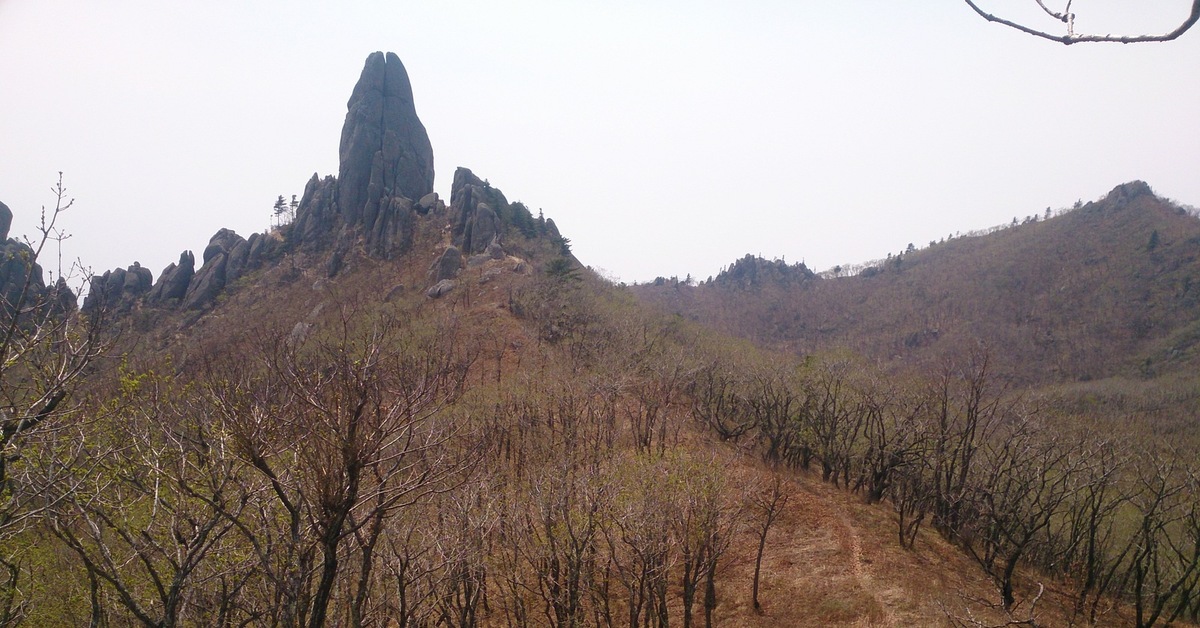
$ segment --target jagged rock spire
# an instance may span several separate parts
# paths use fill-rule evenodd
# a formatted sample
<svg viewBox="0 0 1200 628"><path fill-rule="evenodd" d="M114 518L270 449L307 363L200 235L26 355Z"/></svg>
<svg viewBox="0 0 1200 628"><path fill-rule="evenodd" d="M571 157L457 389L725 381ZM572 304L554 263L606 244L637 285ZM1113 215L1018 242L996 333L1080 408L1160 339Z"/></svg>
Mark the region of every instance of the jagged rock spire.
<svg viewBox="0 0 1200 628"><path fill-rule="evenodd" d="M382 205L387 209L384 199L403 197L415 202L432 191L434 177L432 148L426 130L416 114L410 82L404 66L394 53L374 52L367 58L362 74L348 102L348 111L340 142L340 162L336 202L343 221L349 225L361 224L365 233L372 233Z"/></svg>

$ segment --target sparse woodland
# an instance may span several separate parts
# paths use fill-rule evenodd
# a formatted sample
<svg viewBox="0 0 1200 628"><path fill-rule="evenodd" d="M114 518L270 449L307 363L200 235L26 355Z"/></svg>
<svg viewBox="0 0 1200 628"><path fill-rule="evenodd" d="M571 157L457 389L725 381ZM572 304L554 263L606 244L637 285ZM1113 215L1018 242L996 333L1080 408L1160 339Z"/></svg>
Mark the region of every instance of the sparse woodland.
<svg viewBox="0 0 1200 628"><path fill-rule="evenodd" d="M1140 426L1080 420L1089 408L1022 388L998 345L977 345L901 368L886 368L852 346L789 354L764 350L638 303L628 291L602 282L563 253L563 243L509 234L531 269L496 279L470 268L455 293L432 302L418 290L384 298L377 287L387 280L418 285L442 235L438 216L422 217L413 251L397 263L349 253L345 274L314 282L314 257L296 251L247 280L202 317L146 309L115 318L71 313L28 299L4 309L2 500L0 504L0 624L122 626L653 626L885 624L1165 626L1200 621L1200 474L1193 442ZM777 557L823 535L852 529L853 522L804 525L817 498L841 500L886 528L886 544L904 561L933 561L953 547L976 585L903 589L911 599L890 609L835 590L817 608L782 596ZM864 580L863 546L854 541L857 578ZM790 569L820 572L814 562Z"/></svg>

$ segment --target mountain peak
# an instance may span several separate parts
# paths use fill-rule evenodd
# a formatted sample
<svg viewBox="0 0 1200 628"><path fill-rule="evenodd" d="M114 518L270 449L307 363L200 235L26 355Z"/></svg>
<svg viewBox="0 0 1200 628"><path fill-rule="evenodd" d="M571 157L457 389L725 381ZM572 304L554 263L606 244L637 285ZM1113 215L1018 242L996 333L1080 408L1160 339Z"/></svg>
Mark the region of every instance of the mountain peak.
<svg viewBox="0 0 1200 628"><path fill-rule="evenodd" d="M1146 182L1139 180L1135 180L1118 185L1114 188L1099 202L1103 206L1118 209L1123 207L1138 198L1145 197L1157 198L1150 187Z"/></svg>
<svg viewBox="0 0 1200 628"><path fill-rule="evenodd" d="M347 104L348 110L341 136L337 199L338 206L345 222L352 224L361 222L368 233L374 225L384 199L401 197L416 201L433 191L434 173L432 147L425 129L416 113L410 81L402 63L394 53L375 52L368 56L361 75Z"/></svg>

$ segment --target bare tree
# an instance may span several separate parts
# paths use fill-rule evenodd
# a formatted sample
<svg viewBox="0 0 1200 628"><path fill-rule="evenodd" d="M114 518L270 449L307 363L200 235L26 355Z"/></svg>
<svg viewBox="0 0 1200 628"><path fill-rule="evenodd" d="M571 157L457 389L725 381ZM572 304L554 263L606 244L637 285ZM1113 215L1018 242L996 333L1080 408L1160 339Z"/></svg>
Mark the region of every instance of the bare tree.
<svg viewBox="0 0 1200 628"><path fill-rule="evenodd" d="M57 183L50 189L56 200L50 211L43 207L35 239L0 241L4 256L0 261L0 284L5 288L0 296L0 543L24 531L36 518L55 505L50 496L64 494L50 489L74 481L69 462L82 454L84 444L78 435L83 418L72 396L92 363L108 346L102 336L105 321L103 308L81 317L75 310L76 298L67 283L59 260L58 280L47 288L40 263L50 246L68 238L58 222L75 201L67 196L60 171ZM21 620L28 608L28 598L18 582L25 571L22 555L28 543L0 544L0 625Z"/></svg>
<svg viewBox="0 0 1200 628"><path fill-rule="evenodd" d="M864 415L858 392L850 382L851 372L854 366L845 358L832 357L820 360L808 367L806 375L806 389L811 391L812 402L806 427L812 435L816 457L821 461L822 479L835 485L843 484L848 488L853 451L862 432Z"/></svg>
<svg viewBox="0 0 1200 628"><path fill-rule="evenodd" d="M738 383L730 368L718 358L700 368L687 386L692 416L704 425L715 431L722 441L736 441L754 426L739 388Z"/></svg>
<svg viewBox="0 0 1200 628"><path fill-rule="evenodd" d="M619 487L613 498L612 508L603 531L616 577L627 595L627 614L630 628L636 628L640 625L664 627L669 624L667 600L668 580L673 564L674 551L669 509L671 498L666 469L657 455L639 455L617 466L614 479Z"/></svg>
<svg viewBox="0 0 1200 628"><path fill-rule="evenodd" d="M1124 35L1112 35L1082 34L1075 31L1075 20L1076 14L1071 11L1072 0L1067 0L1063 10L1057 11L1048 7L1045 0L1032 0L1049 19L1064 24L1066 33L1055 34L1037 27L1028 26L1009 19L1002 18L983 10L975 0L964 0L972 10L985 20L1003 25L1033 36L1068 45L1075 43L1088 42L1138 43L1149 42L1162 42L1174 40L1192 28L1200 19L1200 0L1192 0L1190 11L1186 17L1178 26L1169 32L1158 34Z"/></svg>
<svg viewBox="0 0 1200 628"><path fill-rule="evenodd" d="M751 390L746 399L748 409L755 425L758 438L763 448L761 454L766 462L775 466L781 462L807 469L813 455L813 448L808 434L804 428L811 410L810 396L806 391L796 392L796 387L780 367L765 367L764 372L754 375Z"/></svg>
<svg viewBox="0 0 1200 628"><path fill-rule="evenodd" d="M260 542L259 556L282 592L277 609L278 623L324 625L340 578L344 577L345 540L367 533L366 543L374 545L383 519L429 495L452 487L476 456L469 448L451 444L458 426L445 408L461 394L472 355L458 345L454 327L436 326L422 328L419 321L398 319L388 314L367 316L348 305L335 325L309 333L309 340L268 333L248 366L240 355L237 363L216 365L209 374L208 393L237 446L234 453L268 485L275 504L255 523L241 526L253 542ZM286 529L270 535L282 544L283 555L265 551L258 536L282 523ZM361 565L358 582L369 582L370 563ZM355 329L355 321L369 320L368 329ZM362 560L373 561L374 552L359 553ZM363 598L355 603L360 609L368 602Z"/></svg>
<svg viewBox="0 0 1200 628"><path fill-rule="evenodd" d="M865 490L867 503L879 503L886 495L894 494L893 487L898 475L919 464L928 441L921 418L927 414L924 396L906 396L885 381L875 379L860 390L865 445L856 463L859 469L854 490Z"/></svg>
<svg viewBox="0 0 1200 628"><path fill-rule="evenodd" d="M761 566L768 534L771 528L786 506L790 498L790 494L785 491L782 478L775 472L769 484L754 492L750 495L751 507L760 517L756 530L759 542L757 549L752 587L752 601L755 612L761 614L762 608L759 598L759 590Z"/></svg>
<svg viewBox="0 0 1200 628"><path fill-rule="evenodd" d="M960 521L956 535L967 551L993 580L1000 593L1003 608L1010 612L1016 603L1014 582L1017 566L1039 544L1047 543L1051 524L1061 516L1064 502L1073 488L1074 477L1081 465L1079 451L1053 438L1027 417L1015 417L1004 432L986 446L978 478L973 478L968 487L968 510L972 517Z"/></svg>
<svg viewBox="0 0 1200 628"><path fill-rule="evenodd" d="M668 480L674 494L671 521L682 565L681 594L683 605L683 627L693 626L692 611L701 582L704 582L704 605L706 625L711 625L713 611L716 605L715 574L719 561L730 543L740 521L735 508L728 498L730 484L723 469L716 460L701 460L676 450L670 457L671 474Z"/></svg>
<svg viewBox="0 0 1200 628"><path fill-rule="evenodd" d="M1076 588L1073 613L1085 616L1087 621L1095 624L1102 601L1115 602L1111 594L1133 548L1133 543L1123 542L1118 530L1122 519L1119 515L1133 497L1123 484L1120 473L1130 465L1131 457L1121 452L1118 443L1084 436L1080 439L1083 444L1082 466L1066 502L1058 542L1048 550L1054 554L1038 561L1044 566L1053 568L1066 575Z"/></svg>
<svg viewBox="0 0 1200 628"><path fill-rule="evenodd" d="M108 613L122 607L133 621L152 627L200 623L220 625L257 619L242 612L238 593L250 577L250 567L230 538L234 522L252 499L238 484L236 462L225 454L229 444L204 416L189 413L183 392L155 374L123 375L119 410L102 416L83 437L89 444L82 456L66 462L77 481L55 484L50 529L80 561L91 583L92 626L105 624Z"/></svg>
<svg viewBox="0 0 1200 628"><path fill-rule="evenodd" d="M955 537L964 516L964 503L968 496L968 482L974 471L980 449L990 440L1006 410L990 369L990 357L985 350L971 355L960 368L948 364L940 375L932 391L929 455L927 459L931 481L930 496L934 525L949 538Z"/></svg>
<svg viewBox="0 0 1200 628"><path fill-rule="evenodd" d="M1195 498L1200 487L1195 470L1188 467L1177 451L1148 452L1138 466L1137 479L1140 489L1130 500L1136 511L1137 528L1131 538L1133 548L1125 577L1126 594L1133 600L1137 628L1150 628L1163 619L1168 625L1188 610L1192 596L1200 584L1200 502Z"/></svg>

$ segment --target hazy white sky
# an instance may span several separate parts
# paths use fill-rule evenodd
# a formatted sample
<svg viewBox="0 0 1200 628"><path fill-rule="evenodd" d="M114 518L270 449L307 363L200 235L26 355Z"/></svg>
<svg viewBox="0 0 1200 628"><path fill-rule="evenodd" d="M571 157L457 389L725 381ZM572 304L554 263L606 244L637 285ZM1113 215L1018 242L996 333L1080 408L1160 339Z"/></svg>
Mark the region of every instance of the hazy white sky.
<svg viewBox="0 0 1200 628"><path fill-rule="evenodd" d="M14 233L29 233L60 169L77 204L65 220L73 236L63 250L98 272L139 261L157 274L186 248L200 252L216 229L229 226L244 235L267 228L275 196L299 194L312 173L335 174L346 100L370 51L398 53L412 78L416 105L434 146L437 191L447 197L454 167L467 166L507 194L554 219L582 261L628 282L669 275L707 277L746 252L804 262L816 270L877 258L915 244L1100 197L1118 183L1143 178L1161 195L1200 205L1200 29L1167 44L1061 46L986 23L959 0L530 1L328 2L302 1L0 0L0 199L15 211ZM1187 0L1076 0L1077 31L1169 31L1187 14ZM991 0L995 11L1027 16L1034 0Z"/></svg>

